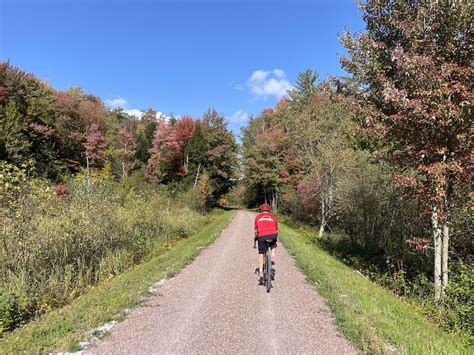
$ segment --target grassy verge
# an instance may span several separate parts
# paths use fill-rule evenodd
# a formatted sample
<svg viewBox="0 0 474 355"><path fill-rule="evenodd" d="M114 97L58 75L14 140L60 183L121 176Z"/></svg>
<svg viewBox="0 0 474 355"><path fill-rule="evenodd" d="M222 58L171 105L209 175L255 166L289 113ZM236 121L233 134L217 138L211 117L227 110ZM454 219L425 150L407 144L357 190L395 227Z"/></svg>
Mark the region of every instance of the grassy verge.
<svg viewBox="0 0 474 355"><path fill-rule="evenodd" d="M464 354L471 353L472 349L465 348L456 336L444 333L411 307L382 288L343 264L319 248L294 230L282 225L280 229L280 238L295 259L297 264L316 287L321 296L327 300L335 315L338 329L358 347L361 352L366 353L444 354Z"/></svg>
<svg viewBox="0 0 474 355"><path fill-rule="evenodd" d="M0 353L36 353L69 349L70 350L77 350L79 341L89 338L91 329L112 320L122 320L124 316L124 311L141 303L149 287L163 278L169 278L193 260L200 250L213 242L220 232L230 221L235 216L235 211L226 211L212 223L199 233L176 244L172 249L165 253L152 258L147 262L133 268L90 290L67 306L47 314L31 322L0 340Z"/></svg>

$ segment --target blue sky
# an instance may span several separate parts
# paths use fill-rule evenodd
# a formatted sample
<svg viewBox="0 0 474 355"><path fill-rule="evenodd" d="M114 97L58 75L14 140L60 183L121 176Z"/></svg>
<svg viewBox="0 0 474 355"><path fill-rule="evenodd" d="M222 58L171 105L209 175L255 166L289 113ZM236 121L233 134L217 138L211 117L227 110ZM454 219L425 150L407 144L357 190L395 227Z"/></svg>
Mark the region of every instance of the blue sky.
<svg viewBox="0 0 474 355"><path fill-rule="evenodd" d="M209 107L213 107L228 118L232 130L243 124L247 116L258 114L263 108L273 106L301 71L310 68L319 72L321 77L343 73L339 63L338 53L345 53L336 36L346 27L353 31L364 29L360 13L353 0L322 0L306 1L224 0L218 1L84 0L0 0L0 60L6 60L46 80L57 90L79 85L86 91L98 95L111 105L121 105L128 110L139 110L152 107L167 114L200 116Z"/></svg>

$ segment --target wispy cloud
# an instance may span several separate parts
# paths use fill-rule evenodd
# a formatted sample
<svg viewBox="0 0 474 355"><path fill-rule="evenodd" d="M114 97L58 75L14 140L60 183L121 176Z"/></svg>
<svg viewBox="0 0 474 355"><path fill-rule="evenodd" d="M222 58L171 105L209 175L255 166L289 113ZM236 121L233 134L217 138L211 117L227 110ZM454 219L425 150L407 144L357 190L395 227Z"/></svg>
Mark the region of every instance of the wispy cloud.
<svg viewBox="0 0 474 355"><path fill-rule="evenodd" d="M244 124L248 121L249 117L249 115L245 112L242 110L238 110L230 116L228 117L228 121L237 125Z"/></svg>
<svg viewBox="0 0 474 355"><path fill-rule="evenodd" d="M234 81L230 83L230 86L234 89L238 91L245 91L245 89L244 85L241 84Z"/></svg>
<svg viewBox="0 0 474 355"><path fill-rule="evenodd" d="M257 98L264 99L264 100L270 97L274 97L279 98L285 96L292 87L286 76L286 74L283 70L279 69L275 69L271 71L259 70L254 71L250 77L247 81L247 85L253 95Z"/></svg>
<svg viewBox="0 0 474 355"><path fill-rule="evenodd" d="M118 107L124 108L129 107L127 100L124 99L120 97L118 98L107 100L106 101L107 106L111 107L112 108L120 108Z"/></svg>

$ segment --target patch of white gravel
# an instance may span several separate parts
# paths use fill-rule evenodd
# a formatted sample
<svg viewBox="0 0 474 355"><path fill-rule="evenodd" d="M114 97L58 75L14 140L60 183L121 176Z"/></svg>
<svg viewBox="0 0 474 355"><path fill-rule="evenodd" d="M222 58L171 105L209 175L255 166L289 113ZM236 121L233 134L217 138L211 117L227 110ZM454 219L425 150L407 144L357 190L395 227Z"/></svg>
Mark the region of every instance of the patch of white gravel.
<svg viewBox="0 0 474 355"><path fill-rule="evenodd" d="M86 340L80 342L79 344L79 348L80 350L76 352L65 352L59 353L57 354L66 355L73 355L71 354L79 355L83 353L83 349L92 345L96 343L100 338L100 337L106 333L111 331L114 326L118 323L116 320L114 320L100 326L96 328L91 331L91 337Z"/></svg>
<svg viewBox="0 0 474 355"><path fill-rule="evenodd" d="M153 294L157 292L160 286L164 285L166 283L166 279L163 279L148 288L148 293L149 293Z"/></svg>

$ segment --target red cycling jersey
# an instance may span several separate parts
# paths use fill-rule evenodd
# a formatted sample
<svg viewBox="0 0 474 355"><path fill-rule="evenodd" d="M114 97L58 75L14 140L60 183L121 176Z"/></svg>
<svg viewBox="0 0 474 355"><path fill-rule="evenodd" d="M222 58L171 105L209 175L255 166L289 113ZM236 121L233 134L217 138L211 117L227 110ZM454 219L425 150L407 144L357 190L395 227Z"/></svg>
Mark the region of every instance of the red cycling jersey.
<svg viewBox="0 0 474 355"><path fill-rule="evenodd" d="M254 224L254 229L257 230L257 237L260 237L269 235L273 235L278 233L278 225L277 218L269 212L264 212L256 216Z"/></svg>

